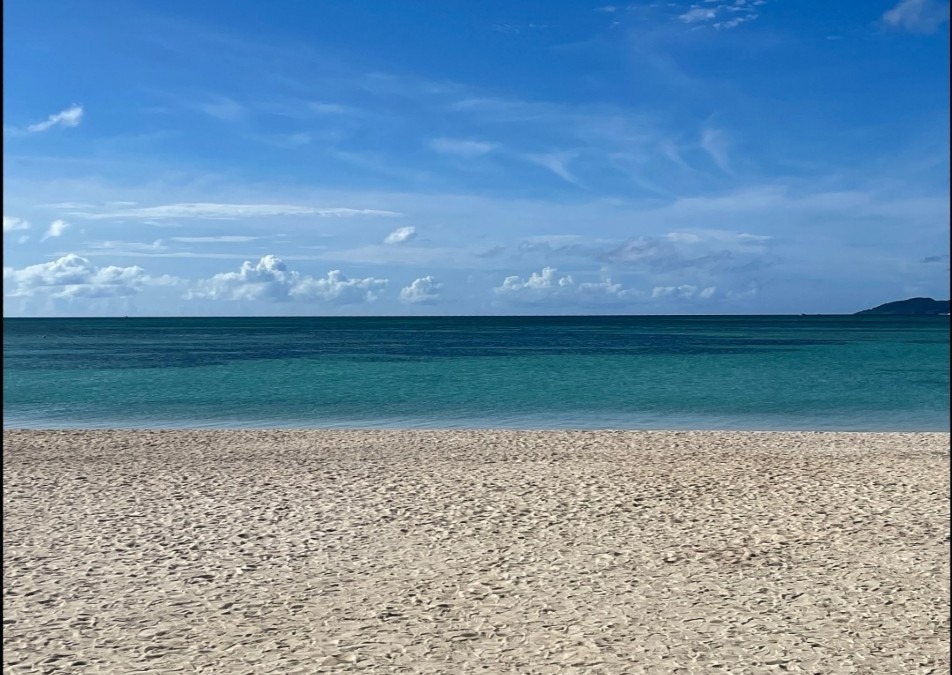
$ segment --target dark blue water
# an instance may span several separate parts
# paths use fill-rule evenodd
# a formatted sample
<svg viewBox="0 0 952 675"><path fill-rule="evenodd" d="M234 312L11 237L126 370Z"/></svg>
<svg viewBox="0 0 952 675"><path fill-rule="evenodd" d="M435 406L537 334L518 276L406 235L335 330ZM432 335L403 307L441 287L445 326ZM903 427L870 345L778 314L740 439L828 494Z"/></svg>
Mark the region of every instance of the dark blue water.
<svg viewBox="0 0 952 675"><path fill-rule="evenodd" d="M702 429L949 430L949 317L603 317L4 319L4 427L448 427Z"/></svg>

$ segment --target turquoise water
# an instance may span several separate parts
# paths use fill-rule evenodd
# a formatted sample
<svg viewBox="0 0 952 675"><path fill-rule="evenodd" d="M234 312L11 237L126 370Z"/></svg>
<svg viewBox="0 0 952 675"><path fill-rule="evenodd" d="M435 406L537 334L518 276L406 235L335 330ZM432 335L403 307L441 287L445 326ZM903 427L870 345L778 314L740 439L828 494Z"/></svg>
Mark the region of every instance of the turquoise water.
<svg viewBox="0 0 952 675"><path fill-rule="evenodd" d="M759 317L607 317L4 319L4 427L462 427L676 429L949 430L949 317Z"/></svg>

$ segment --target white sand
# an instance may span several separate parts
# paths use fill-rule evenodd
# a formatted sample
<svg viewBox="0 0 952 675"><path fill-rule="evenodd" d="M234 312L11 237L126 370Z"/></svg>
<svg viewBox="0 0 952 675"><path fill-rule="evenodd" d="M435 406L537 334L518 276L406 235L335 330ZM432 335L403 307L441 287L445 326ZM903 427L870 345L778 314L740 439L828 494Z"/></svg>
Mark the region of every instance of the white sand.
<svg viewBox="0 0 952 675"><path fill-rule="evenodd" d="M91 673L657 673L949 673L949 434L429 431L167 431L161 432L5 431L4 443L4 672Z"/></svg>

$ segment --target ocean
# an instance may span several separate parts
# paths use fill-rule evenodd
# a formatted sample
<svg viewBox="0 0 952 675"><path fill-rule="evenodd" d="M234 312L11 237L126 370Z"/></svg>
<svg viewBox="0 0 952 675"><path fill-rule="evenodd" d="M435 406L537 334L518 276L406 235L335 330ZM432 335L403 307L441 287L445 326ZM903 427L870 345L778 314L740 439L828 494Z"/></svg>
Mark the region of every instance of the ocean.
<svg viewBox="0 0 952 675"><path fill-rule="evenodd" d="M4 428L505 428L949 431L950 322L948 317L825 316L700 316L684 317L592 317L287 318L4 319Z"/></svg>

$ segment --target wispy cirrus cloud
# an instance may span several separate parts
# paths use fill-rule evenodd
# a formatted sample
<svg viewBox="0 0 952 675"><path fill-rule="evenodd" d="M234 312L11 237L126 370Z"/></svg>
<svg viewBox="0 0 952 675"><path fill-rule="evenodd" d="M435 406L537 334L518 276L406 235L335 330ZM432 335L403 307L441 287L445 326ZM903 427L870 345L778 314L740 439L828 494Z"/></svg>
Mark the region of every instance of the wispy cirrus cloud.
<svg viewBox="0 0 952 675"><path fill-rule="evenodd" d="M246 107L233 99L225 96L217 96L208 100L194 104L195 109L203 113L219 120L232 122L242 119L246 113Z"/></svg>
<svg viewBox="0 0 952 675"><path fill-rule="evenodd" d="M949 21L950 13L949 3L944 0L901 0L897 5L882 15L882 20L887 26L908 31L913 33L928 34L936 32L941 26Z"/></svg>
<svg viewBox="0 0 952 675"><path fill-rule="evenodd" d="M759 16L758 7L765 4L767 0L735 0L731 2L726 2L715 0L709 0L703 4L694 4L689 9L678 16L681 22L697 27L708 26L718 30L727 30L735 28L745 23L756 20Z"/></svg>
<svg viewBox="0 0 952 675"><path fill-rule="evenodd" d="M117 254L124 255L135 253L154 253L168 250L168 246L164 244L162 240L156 240L152 242L132 242L117 240L103 240L105 241L90 242L88 245L91 250L98 253L115 251Z"/></svg>
<svg viewBox="0 0 952 675"><path fill-rule="evenodd" d="M223 235L221 236L203 236L191 237L187 236L169 237L169 240L182 243L245 243L261 239L262 237L246 235Z"/></svg>
<svg viewBox="0 0 952 675"><path fill-rule="evenodd" d="M335 207L317 207L281 204L190 203L178 203L150 207L101 209L95 210L71 211L72 215L91 220L130 219L157 220L187 218L191 219L230 220L271 216L304 216L337 217L371 216L382 217L396 217L404 215L396 211L373 209L362 209Z"/></svg>
<svg viewBox="0 0 952 675"><path fill-rule="evenodd" d="M546 169L565 181L575 185L579 185L578 179L569 168L569 164L577 155L572 152L554 152L556 153L536 154L526 154L523 158Z"/></svg>
<svg viewBox="0 0 952 675"><path fill-rule="evenodd" d="M33 124L27 127L27 132L40 132L45 131L56 126L67 127L75 127L79 125L83 117L84 113L83 106L74 104L74 105L58 113L49 115L45 121Z"/></svg>
<svg viewBox="0 0 952 675"><path fill-rule="evenodd" d="M698 269L749 268L761 267L770 263L769 248L771 236L716 230L701 230L696 232L681 231L671 232L661 236L637 236L600 255L598 259L603 262L622 264L661 273L692 268Z"/></svg>
<svg viewBox="0 0 952 675"><path fill-rule="evenodd" d="M732 174L733 170L731 164L729 152L730 148L729 138L725 132L721 130L712 128L705 128L702 132L700 144L702 149L708 154L717 167L727 174Z"/></svg>
<svg viewBox="0 0 952 675"><path fill-rule="evenodd" d="M589 256L600 251L604 250L604 243L581 235L537 235L523 238L518 245L519 254L532 254Z"/></svg>
<svg viewBox="0 0 952 675"><path fill-rule="evenodd" d="M74 105L69 108L63 110L57 113L49 115L46 120L37 123L31 124L24 128L4 125L3 132L5 138L13 138L22 137L46 131L54 127L62 127L67 128L79 126L84 114L84 108L80 105Z"/></svg>
<svg viewBox="0 0 952 675"><path fill-rule="evenodd" d="M466 139L442 138L436 138L428 142L428 147L438 153L457 156L465 158L471 158L486 154L491 152L498 147L497 144L481 141Z"/></svg>

